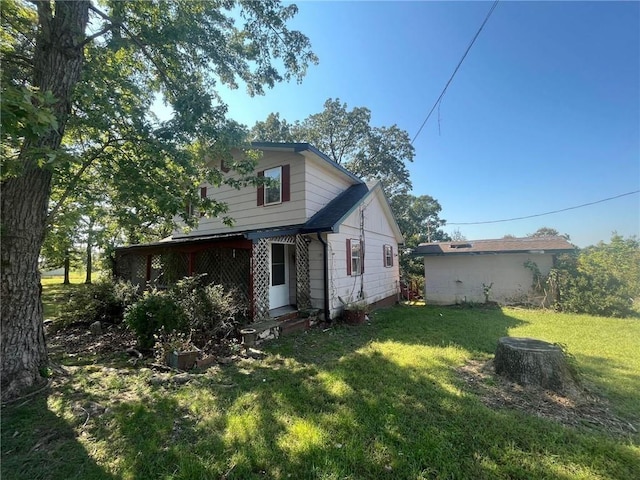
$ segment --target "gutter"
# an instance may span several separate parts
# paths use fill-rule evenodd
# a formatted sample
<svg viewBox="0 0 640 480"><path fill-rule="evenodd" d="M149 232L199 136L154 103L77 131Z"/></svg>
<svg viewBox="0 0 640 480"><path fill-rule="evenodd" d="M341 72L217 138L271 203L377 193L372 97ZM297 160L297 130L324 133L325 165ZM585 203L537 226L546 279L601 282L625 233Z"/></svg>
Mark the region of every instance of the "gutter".
<svg viewBox="0 0 640 480"><path fill-rule="evenodd" d="M330 323L331 319L330 316L329 293L329 278L328 255L328 244L322 237L321 233L317 231L317 236L318 240L322 243L323 247L323 251L324 283L324 303L325 321Z"/></svg>

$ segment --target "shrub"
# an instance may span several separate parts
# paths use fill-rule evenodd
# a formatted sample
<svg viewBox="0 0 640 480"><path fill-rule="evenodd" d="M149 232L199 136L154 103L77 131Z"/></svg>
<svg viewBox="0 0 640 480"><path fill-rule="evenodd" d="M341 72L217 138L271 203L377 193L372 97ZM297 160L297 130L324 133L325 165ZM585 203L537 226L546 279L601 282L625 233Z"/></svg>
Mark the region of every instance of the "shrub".
<svg viewBox="0 0 640 480"><path fill-rule="evenodd" d="M123 320L125 308L135 302L138 297L138 287L133 285L129 282L105 279L92 284L79 286L74 290L64 294L60 309L59 321L64 325L79 323L89 324L98 321L118 324Z"/></svg>
<svg viewBox="0 0 640 480"><path fill-rule="evenodd" d="M169 293L186 314L189 327L193 332L194 340L201 345L212 339L225 338L235 330L244 320L245 315L241 305L237 299L237 293L233 290L226 291L222 285L204 285L205 274L192 277L186 277L179 281L170 289Z"/></svg>
<svg viewBox="0 0 640 480"><path fill-rule="evenodd" d="M560 258L557 266L548 277L556 282L559 294L557 306L562 311L617 317L626 317L635 315L634 300L640 297L640 246L635 237L626 239L614 233L609 244L601 242L597 245L589 247L580 252L578 256L564 256Z"/></svg>
<svg viewBox="0 0 640 480"><path fill-rule="evenodd" d="M188 331L188 325L187 317L183 309L168 293L156 290L149 291L151 292L146 292L140 300L127 309L124 318L126 323L137 335L140 348L149 349L153 347L155 342L155 335L164 330L168 332L181 331Z"/></svg>

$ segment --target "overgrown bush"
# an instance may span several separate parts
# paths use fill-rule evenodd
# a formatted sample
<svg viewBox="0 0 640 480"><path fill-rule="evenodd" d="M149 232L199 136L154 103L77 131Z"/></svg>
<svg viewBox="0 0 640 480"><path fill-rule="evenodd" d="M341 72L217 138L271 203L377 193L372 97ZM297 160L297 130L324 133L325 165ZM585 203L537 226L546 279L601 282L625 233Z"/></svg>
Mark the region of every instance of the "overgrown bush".
<svg viewBox="0 0 640 480"><path fill-rule="evenodd" d="M64 294L60 307L59 321L61 325L69 325L75 323L81 323L88 324L99 321L117 324L122 322L124 315L125 308L135 302L139 296L138 287L127 281L115 281L111 279L103 279L93 284L80 285L74 290Z"/></svg>
<svg viewBox="0 0 640 480"><path fill-rule="evenodd" d="M189 327L193 332L194 341L202 345L212 339L225 338L244 322L245 316L242 306L237 299L238 295L235 290L226 291L222 285L205 285L205 274L192 277L186 277L180 280L170 289L169 293L184 311L188 320Z"/></svg>
<svg viewBox="0 0 640 480"><path fill-rule="evenodd" d="M177 303L173 297L166 292L153 289L155 290L145 292L142 298L126 310L124 319L127 325L136 333L140 348L145 349L149 349L153 347L155 342L155 336L163 330L167 332L179 332L188 331L188 324L187 317L182 307Z"/></svg>
<svg viewBox="0 0 640 480"><path fill-rule="evenodd" d="M555 268L550 274L549 279L556 283L559 295L556 306L563 311L615 317L628 317L638 314L634 309L634 300L640 298L640 245L635 237L627 239L614 234L609 245L603 242L583 250L576 256L562 256Z"/></svg>
<svg viewBox="0 0 640 480"><path fill-rule="evenodd" d="M203 349L207 344L228 337L246 319L241 305L237 300L237 294L234 290L227 291L220 285L204 285L205 275L182 278L167 291L153 290L144 294L143 298L128 309L125 316L126 323L136 334L141 348L151 348L156 341L162 344L177 335L188 334L190 342Z"/></svg>

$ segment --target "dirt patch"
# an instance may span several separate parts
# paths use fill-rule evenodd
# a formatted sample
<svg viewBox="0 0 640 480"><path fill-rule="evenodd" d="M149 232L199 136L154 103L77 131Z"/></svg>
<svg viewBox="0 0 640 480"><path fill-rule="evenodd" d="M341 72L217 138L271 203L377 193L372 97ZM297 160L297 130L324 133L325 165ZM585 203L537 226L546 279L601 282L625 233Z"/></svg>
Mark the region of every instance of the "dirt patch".
<svg viewBox="0 0 640 480"><path fill-rule="evenodd" d="M568 397L537 387L520 385L509 381L494 373L493 360L485 361L472 360L456 370L472 391L477 394L485 405L493 409L516 409L535 416L551 420L568 426L593 428L615 435L638 434L638 427L612 413L607 400L599 397L592 392L584 389L578 394Z"/></svg>
<svg viewBox="0 0 640 480"><path fill-rule="evenodd" d="M132 357L145 363L152 363L156 360L153 351L140 351L136 348L137 343L135 334L123 325L111 325L103 323L100 334L95 334L90 331L89 326L83 325L74 325L59 329L45 328L45 332L49 351L54 358L59 356L74 357L93 356L108 357L114 354L127 353ZM244 356L251 356L251 349L246 351L240 348L238 340L233 338L228 340L216 341L210 341L200 349L200 359L215 357L217 363L225 363L224 360L241 351ZM137 358L140 354L143 357Z"/></svg>
<svg viewBox="0 0 640 480"><path fill-rule="evenodd" d="M127 349L135 346L136 342L135 334L120 325L105 325L101 334L97 335L92 334L87 326L76 325L54 331L46 330L47 343L50 353L55 355L63 353L69 355L86 354L88 355L97 354L101 355L127 351Z"/></svg>

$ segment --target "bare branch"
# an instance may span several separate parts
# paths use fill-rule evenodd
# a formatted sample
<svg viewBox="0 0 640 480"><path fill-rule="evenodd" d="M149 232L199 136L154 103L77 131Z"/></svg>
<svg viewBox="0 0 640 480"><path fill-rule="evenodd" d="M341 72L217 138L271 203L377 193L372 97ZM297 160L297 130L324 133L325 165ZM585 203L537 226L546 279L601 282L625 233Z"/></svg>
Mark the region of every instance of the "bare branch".
<svg viewBox="0 0 640 480"><path fill-rule="evenodd" d="M113 24L111 24L101 30L90 36L86 37L86 38L80 45L80 47L83 47L95 39L103 35L113 29L116 26Z"/></svg>

